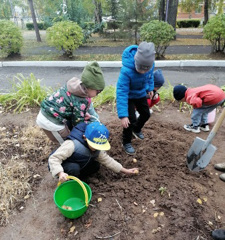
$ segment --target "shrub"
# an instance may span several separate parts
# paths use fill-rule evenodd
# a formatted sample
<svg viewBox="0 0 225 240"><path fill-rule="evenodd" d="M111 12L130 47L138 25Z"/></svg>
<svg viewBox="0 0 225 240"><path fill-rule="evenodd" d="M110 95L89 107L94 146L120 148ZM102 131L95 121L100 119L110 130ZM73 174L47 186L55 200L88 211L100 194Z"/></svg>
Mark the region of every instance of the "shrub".
<svg viewBox="0 0 225 240"><path fill-rule="evenodd" d="M40 106L41 101L49 94L53 91L52 90L51 88L43 87L40 85L41 80L35 78L35 76L31 73L29 77L25 77L21 74L16 74L18 75L14 77L12 87L12 91L9 93L2 95L0 95L0 102L6 110L13 110L14 108L14 112L19 112L19 113L24 110L28 107L31 107Z"/></svg>
<svg viewBox="0 0 225 240"><path fill-rule="evenodd" d="M0 30L1 28L0 35L0 50L4 55L8 56L16 54L19 54L23 45L23 39L21 31L13 22L5 20L1 21L0 22Z"/></svg>
<svg viewBox="0 0 225 240"><path fill-rule="evenodd" d="M160 58L164 57L165 51L167 47L168 47L171 40L173 40L176 34L176 33L171 25L165 22L156 20L154 20L144 24L143 25L140 30L140 35L142 40L149 42L153 42L155 45L156 55L156 59L160 59Z"/></svg>
<svg viewBox="0 0 225 240"><path fill-rule="evenodd" d="M38 29L41 30L46 30L49 26L44 23L37 23ZM27 23L26 26L27 29L30 30L34 30L34 26L33 23Z"/></svg>
<svg viewBox="0 0 225 240"><path fill-rule="evenodd" d="M51 27L47 29L46 36L47 43L51 46L55 46L58 50L62 50L64 54L65 55L71 57L72 57L73 53L73 50L77 49L82 43L83 37L84 39L81 27L76 23L71 21L63 21L55 23L52 27Z"/></svg>
<svg viewBox="0 0 225 240"><path fill-rule="evenodd" d="M111 103L112 105L112 110L114 113L114 108L116 100L116 90L115 86L109 85L110 86L106 86L102 92L92 99L93 103L93 105L95 108L101 106L103 104L107 103Z"/></svg>
<svg viewBox="0 0 225 240"><path fill-rule="evenodd" d="M203 31L203 37L207 39L211 42L212 46L212 52L224 52L225 46L225 15L223 14L215 16L211 18L210 18L206 25L204 26Z"/></svg>
<svg viewBox="0 0 225 240"><path fill-rule="evenodd" d="M200 23L200 20L195 20L191 19L193 20L181 20L177 21L177 26L180 28L194 28L192 27L196 28L199 27Z"/></svg>

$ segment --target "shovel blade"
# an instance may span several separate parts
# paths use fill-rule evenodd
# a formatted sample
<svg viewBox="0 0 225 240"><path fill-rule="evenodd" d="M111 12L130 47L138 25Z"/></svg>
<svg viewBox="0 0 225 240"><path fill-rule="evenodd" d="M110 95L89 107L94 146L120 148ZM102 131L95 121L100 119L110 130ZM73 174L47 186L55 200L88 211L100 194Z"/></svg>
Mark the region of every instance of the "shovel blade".
<svg viewBox="0 0 225 240"><path fill-rule="evenodd" d="M198 172L202 170L208 165L214 154L217 149L216 147L211 144L209 144L204 150L205 146L204 147L205 142L206 141L198 137L197 136L188 152L187 157L187 165L190 171Z"/></svg>

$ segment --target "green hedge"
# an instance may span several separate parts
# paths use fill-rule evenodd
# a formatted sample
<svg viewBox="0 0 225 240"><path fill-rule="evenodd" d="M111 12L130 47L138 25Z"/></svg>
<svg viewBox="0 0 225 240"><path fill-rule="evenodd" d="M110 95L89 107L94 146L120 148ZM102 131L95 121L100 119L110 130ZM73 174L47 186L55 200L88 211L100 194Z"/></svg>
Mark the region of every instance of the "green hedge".
<svg viewBox="0 0 225 240"><path fill-rule="evenodd" d="M44 23L37 23L39 31L40 30L45 30L50 26L48 26ZM33 23L27 23L26 26L27 29L30 30L34 30L34 26Z"/></svg>
<svg viewBox="0 0 225 240"><path fill-rule="evenodd" d="M177 26L180 28L194 28L192 27L196 28L199 27L200 23L200 20L181 20L177 21Z"/></svg>

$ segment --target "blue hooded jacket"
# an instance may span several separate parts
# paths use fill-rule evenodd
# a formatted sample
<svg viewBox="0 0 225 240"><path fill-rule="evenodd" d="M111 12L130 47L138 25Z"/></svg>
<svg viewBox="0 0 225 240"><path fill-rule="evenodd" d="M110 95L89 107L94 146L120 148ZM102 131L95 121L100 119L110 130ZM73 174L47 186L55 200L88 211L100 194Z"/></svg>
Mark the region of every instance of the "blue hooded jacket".
<svg viewBox="0 0 225 240"><path fill-rule="evenodd" d="M151 92L154 88L154 75L153 73L155 64L154 63L151 69L147 72L143 74L137 72L135 68L135 62L134 57L137 51L138 45L131 45L125 49L122 55L122 66L118 80L116 93L117 95L117 111L119 119L129 116L128 111L128 99L137 99L142 98L146 96L146 92Z"/></svg>

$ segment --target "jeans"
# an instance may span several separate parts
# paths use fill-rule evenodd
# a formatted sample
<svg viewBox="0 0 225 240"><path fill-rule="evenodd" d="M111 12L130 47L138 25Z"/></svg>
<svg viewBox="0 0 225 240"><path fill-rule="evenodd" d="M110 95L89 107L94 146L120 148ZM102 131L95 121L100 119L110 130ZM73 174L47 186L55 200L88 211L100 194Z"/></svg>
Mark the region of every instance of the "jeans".
<svg viewBox="0 0 225 240"><path fill-rule="evenodd" d="M193 109L193 111L191 117L193 126L199 126L203 124L207 124L208 122L208 113L212 111L217 107L221 105L222 105L225 100L222 100L222 101L214 105L212 105L208 106L204 105L200 108Z"/></svg>

